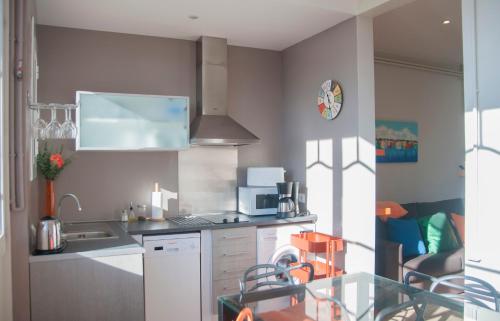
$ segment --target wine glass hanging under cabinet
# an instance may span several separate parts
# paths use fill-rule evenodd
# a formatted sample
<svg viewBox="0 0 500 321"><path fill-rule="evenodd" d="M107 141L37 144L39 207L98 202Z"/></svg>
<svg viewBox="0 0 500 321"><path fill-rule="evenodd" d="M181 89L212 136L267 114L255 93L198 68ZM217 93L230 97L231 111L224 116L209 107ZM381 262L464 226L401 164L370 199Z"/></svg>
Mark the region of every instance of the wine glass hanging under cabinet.
<svg viewBox="0 0 500 321"><path fill-rule="evenodd" d="M48 104L40 103L30 104L29 107L32 112L32 134L34 138L39 140L52 139L76 139L78 134L78 129L75 123L72 119L72 112L78 108L78 104L60 104L52 103ZM61 124L59 121L58 116L64 114L64 120ZM50 114L50 118L46 119L44 117L47 112Z"/></svg>

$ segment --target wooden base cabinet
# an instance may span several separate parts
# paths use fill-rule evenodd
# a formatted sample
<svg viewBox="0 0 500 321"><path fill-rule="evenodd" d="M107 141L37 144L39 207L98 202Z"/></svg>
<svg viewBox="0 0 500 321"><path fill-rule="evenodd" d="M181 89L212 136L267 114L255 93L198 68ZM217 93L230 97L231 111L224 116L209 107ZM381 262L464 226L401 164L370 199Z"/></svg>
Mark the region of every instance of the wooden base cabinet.
<svg viewBox="0 0 500 321"><path fill-rule="evenodd" d="M144 321L143 259L141 254L127 255L59 260L30 263L31 321L93 321L98 320L115 321Z"/></svg>
<svg viewBox="0 0 500 321"><path fill-rule="evenodd" d="M207 285L208 289L202 290L202 307L203 321L213 320L217 320L217 300L218 296L239 293L239 279L242 278L245 271L256 264L256 227L241 227L239 228L233 228L214 230L207 233L202 233L202 243L204 243L205 253L202 252L202 261L206 264L202 264L202 284Z"/></svg>

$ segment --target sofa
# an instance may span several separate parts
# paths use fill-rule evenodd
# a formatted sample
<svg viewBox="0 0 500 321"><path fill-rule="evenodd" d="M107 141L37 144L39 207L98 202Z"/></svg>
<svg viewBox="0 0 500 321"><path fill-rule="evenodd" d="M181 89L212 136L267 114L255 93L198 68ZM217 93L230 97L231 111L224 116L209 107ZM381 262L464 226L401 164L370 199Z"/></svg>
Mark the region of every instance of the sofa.
<svg viewBox="0 0 500 321"><path fill-rule="evenodd" d="M377 217L376 228L376 274L401 282L404 280L404 275L409 271L415 271L437 277L452 274L463 274L465 261L463 242L460 238L458 231L453 227L453 231L456 235L460 245L457 249L442 253L421 255L414 257L404 258L402 244L392 242L388 240L387 228L385 223ZM444 212L452 222L450 213L464 214L464 203L462 199L451 199L442 201L432 202L401 204L409 213L398 219L416 219L432 215L439 212ZM411 285L419 287L426 287L428 284L419 280L410 278Z"/></svg>

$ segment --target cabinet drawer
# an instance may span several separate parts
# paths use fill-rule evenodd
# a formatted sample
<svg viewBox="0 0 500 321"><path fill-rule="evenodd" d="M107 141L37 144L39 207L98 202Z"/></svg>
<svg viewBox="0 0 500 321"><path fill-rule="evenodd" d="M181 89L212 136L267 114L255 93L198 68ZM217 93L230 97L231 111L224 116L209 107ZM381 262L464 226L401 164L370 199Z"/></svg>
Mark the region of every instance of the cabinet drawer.
<svg viewBox="0 0 500 321"><path fill-rule="evenodd" d="M239 283L239 279L230 279L224 280L214 281L212 289L213 307L213 311L217 311L217 300L219 296L230 295L238 294L240 291ZM256 283L254 282L250 282L249 285L252 286Z"/></svg>
<svg viewBox="0 0 500 321"><path fill-rule="evenodd" d="M245 244L252 241L256 240L256 227L248 227L246 228L238 228L226 229L214 230L212 235L213 239L213 246L216 247L226 246L230 244Z"/></svg>
<svg viewBox="0 0 500 321"><path fill-rule="evenodd" d="M244 272L249 268L256 264L256 257L247 257L243 258L236 258L220 259L213 262L212 280L219 280L235 278L238 279L242 277Z"/></svg>
<svg viewBox="0 0 500 321"><path fill-rule="evenodd" d="M217 300L219 296L234 294L235 294L239 293L240 289L239 288L239 279L227 279L229 280L224 280L214 281L213 284L212 289L213 307L213 311L217 311Z"/></svg>
<svg viewBox="0 0 500 321"><path fill-rule="evenodd" d="M241 244L238 242L234 243L228 242L222 246L214 247L212 255L214 263L216 263L220 260L235 258L241 259L250 258L256 258L256 243L251 240L247 240L245 243Z"/></svg>
<svg viewBox="0 0 500 321"><path fill-rule="evenodd" d="M239 293L240 290L239 285L239 280L238 278L235 278L231 279L214 281L213 283L213 287L212 289L214 297L217 297L223 295L234 294Z"/></svg>

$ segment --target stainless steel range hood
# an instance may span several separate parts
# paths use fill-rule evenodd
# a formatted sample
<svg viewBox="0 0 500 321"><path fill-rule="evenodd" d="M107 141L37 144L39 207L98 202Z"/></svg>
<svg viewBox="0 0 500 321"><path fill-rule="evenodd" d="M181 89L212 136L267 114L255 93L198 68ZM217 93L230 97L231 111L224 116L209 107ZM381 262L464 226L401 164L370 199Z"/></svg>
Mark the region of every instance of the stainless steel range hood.
<svg viewBox="0 0 500 321"><path fill-rule="evenodd" d="M201 37L197 43L197 116L193 121L191 125L191 144L196 145L228 145L235 146L251 144L259 141L259 138L227 115L227 39L208 37Z"/></svg>

